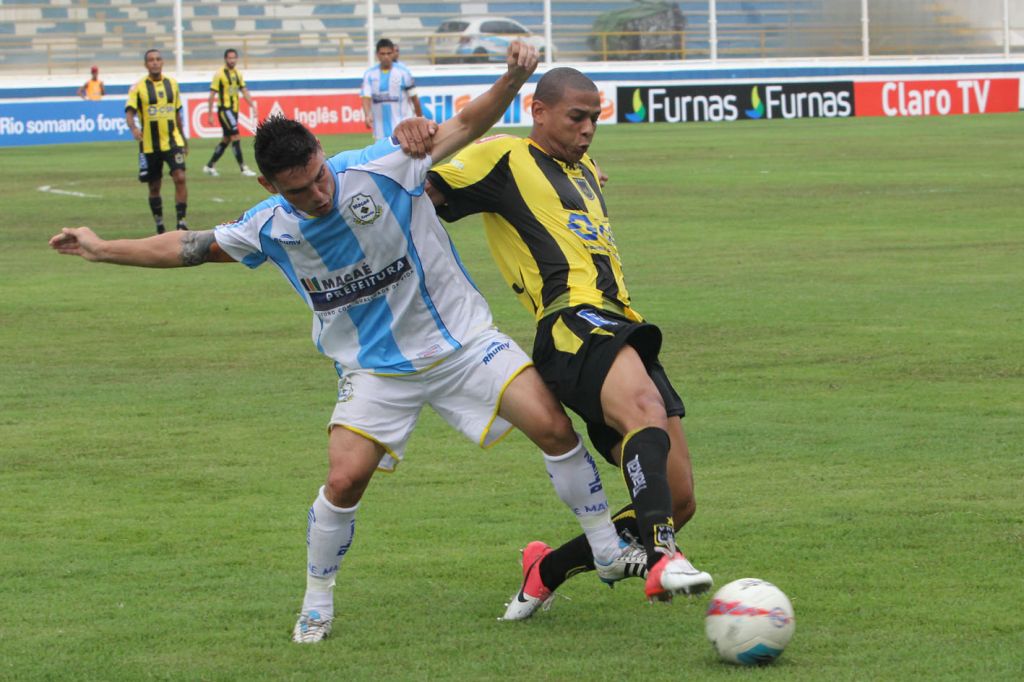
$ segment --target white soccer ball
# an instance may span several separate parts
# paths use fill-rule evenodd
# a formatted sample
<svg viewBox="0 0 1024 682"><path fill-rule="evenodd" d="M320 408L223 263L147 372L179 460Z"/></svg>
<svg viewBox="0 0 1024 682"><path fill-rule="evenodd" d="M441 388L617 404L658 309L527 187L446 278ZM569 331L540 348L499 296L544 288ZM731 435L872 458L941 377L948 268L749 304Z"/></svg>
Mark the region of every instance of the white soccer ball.
<svg viewBox="0 0 1024 682"><path fill-rule="evenodd" d="M786 595L774 584L755 578L745 578L728 583L717 591L713 597L706 614L706 634L720 656L727 662L742 665L760 665L770 663L780 656L792 637L795 629L795 619L792 606Z"/></svg>

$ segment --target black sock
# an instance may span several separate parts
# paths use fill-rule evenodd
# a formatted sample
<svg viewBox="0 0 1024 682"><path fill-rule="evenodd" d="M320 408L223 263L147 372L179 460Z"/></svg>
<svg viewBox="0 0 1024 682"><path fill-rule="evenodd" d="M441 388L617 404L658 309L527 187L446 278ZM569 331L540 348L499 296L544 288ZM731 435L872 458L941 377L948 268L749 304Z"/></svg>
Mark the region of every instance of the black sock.
<svg viewBox="0 0 1024 682"><path fill-rule="evenodd" d="M222 155L226 149L226 144L220 141L216 147L207 166L212 167L219 159Z"/></svg>
<svg viewBox="0 0 1024 682"><path fill-rule="evenodd" d="M589 543L585 535L581 534L551 552L542 561L539 567L541 580L548 589L555 590L570 577L582 572L594 569L593 557ZM620 537L628 537L639 538L639 528L636 522L636 513L631 503L614 514L612 520Z"/></svg>
<svg viewBox="0 0 1024 682"><path fill-rule="evenodd" d="M177 221L177 225L178 229L187 229L185 226L185 218L187 210L187 202L177 202L175 206Z"/></svg>
<svg viewBox="0 0 1024 682"><path fill-rule="evenodd" d="M667 459L670 446L669 435L663 430L652 426L628 434L623 442L621 465L624 478L636 511L640 537L647 553L649 569L664 555L675 555L675 537L672 513L672 498L667 476Z"/></svg>
<svg viewBox="0 0 1024 682"><path fill-rule="evenodd" d="M158 196L154 197L150 195L149 200L150 209L155 221L157 232L162 234L164 226L162 211L162 197Z"/></svg>
<svg viewBox="0 0 1024 682"><path fill-rule="evenodd" d="M240 167L244 165L241 147L239 139L231 142L234 155Z"/></svg>

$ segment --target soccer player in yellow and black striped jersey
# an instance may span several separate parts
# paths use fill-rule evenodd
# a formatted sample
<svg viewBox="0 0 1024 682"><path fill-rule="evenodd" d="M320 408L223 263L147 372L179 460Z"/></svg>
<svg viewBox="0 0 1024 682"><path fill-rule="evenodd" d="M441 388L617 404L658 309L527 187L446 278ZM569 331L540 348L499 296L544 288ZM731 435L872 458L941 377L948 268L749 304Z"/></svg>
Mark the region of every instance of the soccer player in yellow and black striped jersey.
<svg viewBox="0 0 1024 682"><path fill-rule="evenodd" d="M249 106L251 115L255 121L258 117L256 104L251 97L241 74L236 68L238 55L235 49L227 49L224 54L225 65L215 73L211 83L207 114L207 125L213 125L214 104L215 98L217 102L217 114L223 134L210 159L203 169L204 173L215 177L219 175L214 166L230 143L242 175L254 178L257 174L245 165L241 149L238 122L240 95L245 99Z"/></svg>
<svg viewBox="0 0 1024 682"><path fill-rule="evenodd" d="M181 118L182 104L177 82L162 75L163 59L159 50L151 49L146 52L144 58L148 75L132 87L126 105L126 120L134 138L139 141L139 181L148 183L150 208L155 220L157 233L164 233L164 227L161 192L163 163L167 163L175 188L175 201L177 229L186 230L187 195L185 159L188 149Z"/></svg>
<svg viewBox="0 0 1024 682"><path fill-rule="evenodd" d="M685 409L658 360L662 333L633 309L602 191L601 172L588 154L601 110L600 93L592 81L574 68L555 68L539 80L531 107L534 123L529 137L494 136L469 146L429 174L431 196L442 218L452 220L482 212L491 253L507 283L538 322L533 354L536 367L559 399L585 419L592 442L605 458L620 467L633 504L615 515L616 525L642 540L647 556L646 595L662 601L679 592L699 593L712 587L711 576L694 568L675 546L675 531L691 518L695 509L690 458L681 422ZM554 550L539 542L530 543L524 553L524 580L519 594L510 603L504 619L528 618L567 577L594 566L584 538L577 538Z"/></svg>

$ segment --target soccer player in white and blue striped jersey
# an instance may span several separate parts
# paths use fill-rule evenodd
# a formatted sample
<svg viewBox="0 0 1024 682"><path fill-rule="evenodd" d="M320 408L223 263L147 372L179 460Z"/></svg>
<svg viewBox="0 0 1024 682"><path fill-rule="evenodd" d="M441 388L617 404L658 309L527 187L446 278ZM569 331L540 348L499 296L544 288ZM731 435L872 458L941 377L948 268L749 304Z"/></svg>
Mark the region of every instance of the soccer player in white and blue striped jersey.
<svg viewBox="0 0 1024 682"><path fill-rule="evenodd" d="M399 462L422 407L428 404L458 430L484 447L494 444L515 425L542 449L547 470L560 498L573 510L592 545L595 560L609 567L601 577L611 581L627 575L621 561L628 553L611 523L605 494L594 462L565 414L517 343L494 328L488 307L468 276L423 187L431 157L417 159L404 153L393 139L326 158L315 136L299 122L272 116L259 127L254 144L260 184L274 195L231 222L209 231L169 233L139 240L102 240L88 228L66 228L49 242L59 252L96 261L148 267L179 267L211 262L239 262L254 268L270 260L313 312L312 339L318 350L334 360L339 376L337 401L330 423L328 475L308 512L306 593L292 639L301 643L320 641L330 633L334 619L333 587L341 561L352 545L357 507L376 468L393 469ZM495 123L537 65L536 50L516 43L508 51L508 70L489 90L435 130L432 156L441 159L469 142Z"/></svg>
<svg viewBox="0 0 1024 682"><path fill-rule="evenodd" d="M376 45L376 55L379 62L364 73L361 91L362 105L365 124L372 132L375 139L380 140L389 138L398 124L407 118L422 115L421 105L415 90L415 81L410 71L402 64L395 61L395 45L390 39L380 39Z"/></svg>

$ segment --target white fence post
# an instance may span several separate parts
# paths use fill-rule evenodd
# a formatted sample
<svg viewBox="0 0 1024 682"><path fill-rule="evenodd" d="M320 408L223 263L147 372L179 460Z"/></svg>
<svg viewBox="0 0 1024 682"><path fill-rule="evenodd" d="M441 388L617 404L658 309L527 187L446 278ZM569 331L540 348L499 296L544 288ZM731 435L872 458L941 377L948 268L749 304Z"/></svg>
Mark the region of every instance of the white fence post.
<svg viewBox="0 0 1024 682"><path fill-rule="evenodd" d="M709 40L710 52L710 59L717 62L718 56L718 41L717 18L717 7L716 0L709 0L708 7Z"/></svg>
<svg viewBox="0 0 1024 682"><path fill-rule="evenodd" d="M869 0L861 0L861 13L862 33L861 37L862 47L862 58L867 61L870 57L870 29Z"/></svg>
<svg viewBox="0 0 1024 682"><path fill-rule="evenodd" d="M366 28L367 54L368 66L372 66L375 62L376 57L375 42L374 0L366 0L366 11L367 13Z"/></svg>
<svg viewBox="0 0 1024 682"><path fill-rule="evenodd" d="M176 77L180 80L184 69L183 54L183 23L182 0L174 0L173 9L175 53Z"/></svg>
<svg viewBox="0 0 1024 682"><path fill-rule="evenodd" d="M543 7L544 32L545 48L544 63L550 65L552 61L552 13L551 0L544 0Z"/></svg>
<svg viewBox="0 0 1024 682"><path fill-rule="evenodd" d="M1009 59L1011 52L1010 15L1010 0L1003 0L1003 33L1004 57Z"/></svg>

